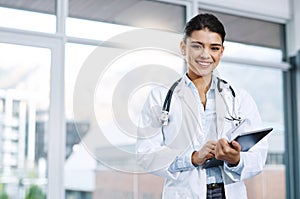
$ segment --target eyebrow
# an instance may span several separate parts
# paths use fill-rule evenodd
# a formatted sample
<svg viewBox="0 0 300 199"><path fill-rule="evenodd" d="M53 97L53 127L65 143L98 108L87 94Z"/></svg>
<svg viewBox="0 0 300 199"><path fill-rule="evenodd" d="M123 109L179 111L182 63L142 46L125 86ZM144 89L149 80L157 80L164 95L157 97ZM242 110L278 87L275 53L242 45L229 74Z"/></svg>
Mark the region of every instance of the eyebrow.
<svg viewBox="0 0 300 199"><path fill-rule="evenodd" d="M213 46L222 46L222 44L216 43L213 43L209 45ZM197 41L191 41L191 43L195 43L198 44L203 45L204 43Z"/></svg>

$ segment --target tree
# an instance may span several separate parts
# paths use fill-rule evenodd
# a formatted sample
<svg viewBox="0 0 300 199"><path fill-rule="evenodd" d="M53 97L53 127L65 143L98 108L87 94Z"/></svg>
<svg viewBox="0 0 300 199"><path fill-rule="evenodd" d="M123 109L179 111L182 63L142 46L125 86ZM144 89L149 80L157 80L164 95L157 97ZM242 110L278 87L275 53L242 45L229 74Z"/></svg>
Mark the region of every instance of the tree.
<svg viewBox="0 0 300 199"><path fill-rule="evenodd" d="M7 193L3 191L1 192L0 193L0 199L9 199L9 197Z"/></svg>
<svg viewBox="0 0 300 199"><path fill-rule="evenodd" d="M36 185L31 185L28 192L27 191L26 198L24 199L44 199L46 198L45 195L40 187Z"/></svg>

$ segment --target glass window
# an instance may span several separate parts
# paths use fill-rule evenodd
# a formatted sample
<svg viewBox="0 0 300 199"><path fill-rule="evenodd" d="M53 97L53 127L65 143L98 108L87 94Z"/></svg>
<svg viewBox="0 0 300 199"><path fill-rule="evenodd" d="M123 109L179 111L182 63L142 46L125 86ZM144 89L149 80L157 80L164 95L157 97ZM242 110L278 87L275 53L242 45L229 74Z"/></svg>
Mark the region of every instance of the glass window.
<svg viewBox="0 0 300 199"><path fill-rule="evenodd" d="M75 120L73 115L73 96L76 83L76 79L85 60L87 59L88 55L92 53L95 48L94 46L82 45L69 43L66 45L65 76L65 98L66 128L66 149L65 172L65 189L73 191L66 191L66 198L70 198L75 199L80 198L80 193L86 193L93 194L95 181L95 175L96 161L86 150L81 144L82 138L86 136L91 127L91 122L89 116L83 113L82 118Z"/></svg>
<svg viewBox="0 0 300 199"><path fill-rule="evenodd" d="M92 21L83 19L71 18L67 18L66 34L69 36L75 37L79 37L92 39L104 41L109 39L119 34L136 29L136 28L129 26L122 25L118 25L102 22Z"/></svg>
<svg viewBox="0 0 300 199"><path fill-rule="evenodd" d="M93 195L118 198L138 194L137 186L138 180L131 172L136 166L129 157L121 155L119 152L123 150L133 152L135 151L135 140L133 137L137 130L129 131L122 129L122 126L132 122L137 125L138 116L141 107L146 96L145 92L149 91L151 82L154 75L158 76L157 67L162 67L160 64L168 66L166 70L175 71L178 77L183 71L183 63L181 58L166 51L148 48L130 51L114 48L89 46L85 45L68 43L66 46L66 75L65 79L66 83L66 94L65 98L66 102L67 125L73 123L76 127L67 132L67 151L71 154L67 157L65 165L66 181L65 187L68 189L93 192ZM124 107L125 112L113 115L114 108L113 99L118 99L122 101L116 105ZM122 85L132 90L117 93L123 95L119 97L113 97ZM88 126L86 133L79 132L80 128L78 128L80 124L84 124ZM87 100L92 95L92 104L87 104L86 101L78 102L77 98L79 97L83 100ZM96 74L97 81L93 87L89 87L91 79L95 78ZM68 140L74 140L74 137L79 137L79 140L72 142L68 142ZM92 74L85 76L81 76L89 70ZM83 92L78 93L78 87L83 87ZM83 82L81 77L85 77ZM138 81L142 83L137 85ZM123 175L121 171L126 172ZM155 192L154 195L160 195ZM154 194L150 192L149 195Z"/></svg>
<svg viewBox="0 0 300 199"><path fill-rule="evenodd" d="M92 199L92 194L88 192L83 192L68 190L66 190L66 197L64 198L69 199Z"/></svg>
<svg viewBox="0 0 300 199"><path fill-rule="evenodd" d="M284 127L283 92L282 71L277 69L265 68L258 66L252 66L244 64L236 64L228 62L221 62L217 70L220 76L237 87L242 88L249 92L256 102L262 118L264 127L273 127L274 129L269 138L269 149L266 166L262 174L259 175L246 181L248 192L248 199L263 198L263 196L268 196L268 198L285 198L285 170L283 157L284 153ZM275 52L273 59L279 59L281 53ZM264 52L268 55L269 49ZM257 184L261 184L263 186L254 186ZM269 181L272 177L272 182ZM255 48L253 45L251 48Z"/></svg>
<svg viewBox="0 0 300 199"><path fill-rule="evenodd" d="M55 14L56 12L56 7L55 9L56 4L56 0L45 0L41 1L31 0L24 0L14 1L0 0L0 6L3 7L16 9L20 10L24 10L36 12L46 13L51 14Z"/></svg>
<svg viewBox="0 0 300 199"><path fill-rule="evenodd" d="M224 57L229 58L236 58L245 60L267 62L277 64L275 63L280 63L282 60L282 51L275 48L268 48L259 46L249 45L241 43L226 41L224 43L225 49L224 53Z"/></svg>
<svg viewBox="0 0 300 199"><path fill-rule="evenodd" d="M200 8L198 12L207 12L215 14L224 24L226 31L226 36L224 56L228 62L222 61L217 69L222 78L236 86L244 89L250 93L256 102L262 118L264 126L275 128L269 138L269 148L266 165L262 174L250 179L246 182L249 199L264 198L285 198L285 176L284 153L285 149L284 144L285 134L284 129L284 120L282 71L274 68L265 68L261 66L242 64L230 63L230 58L235 59L249 60L250 63L255 63L255 61L274 64L275 67L277 63L282 63L282 25L277 23L254 19L217 12L204 10Z"/></svg>
<svg viewBox="0 0 300 199"><path fill-rule="evenodd" d="M29 0L31 1L8 1L0 0L0 16L1 14L0 22L0 26L10 28L42 32L55 33L56 29L55 5L55 0L39 1Z"/></svg>
<svg viewBox="0 0 300 199"><path fill-rule="evenodd" d="M11 198L24 198L34 192L38 193L40 198L43 198L47 188L47 140L47 133L46 129L48 118L49 103L50 81L51 49L49 49L0 43L0 52L2 57L0 61L0 94L2 110L0 113L0 190Z"/></svg>
<svg viewBox="0 0 300 199"><path fill-rule="evenodd" d="M283 110L282 75L282 71L275 69L257 67L246 65L237 64L229 63L223 63L218 66L218 71L221 77L229 81L234 85L244 89L249 92L256 102L262 118L264 126L270 126L274 128L274 132L270 135L270 147L269 149L271 153L277 152L282 155L284 148L284 142L283 131L284 127Z"/></svg>
<svg viewBox="0 0 300 199"><path fill-rule="evenodd" d="M133 164L130 159L114 152L114 148L127 151L134 151L134 139L119 128L111 112L112 101L111 96L115 88L128 72L135 69L137 63L150 64L142 61L143 59L156 61L160 58L155 57L152 51L143 52L136 57L130 53L120 56L125 49L118 49L118 42L109 47L96 47L102 49L94 69L94 75L104 68L101 58L111 63L109 68L102 71L96 90L86 89L79 95L88 96L90 91L94 93L95 101L93 114L83 104L74 104L75 96L74 90L78 81L79 74L84 72L84 68L96 46L83 45L68 43L66 47L66 62L65 91L67 127L67 154L65 168L65 189L81 192L91 192L93 197L110 198L132 198L137 196L142 197L144 192L139 189L139 181L136 175L120 172L120 168L130 170ZM69 1L69 15L66 26L66 35L73 37L78 37L105 41L122 33L142 28L151 28L172 31L182 31L185 19L185 6L152 1L131 0L127 1L119 0L102 3L102 1L81 3L77 1ZM144 98L144 90L149 90L150 86L145 86L144 89L137 88L137 92L125 99L124 106L128 99L128 120L132 119L137 124L137 118L135 113L139 112L135 105L141 106L141 97ZM182 63L173 61L170 62L177 72L182 73ZM144 190L153 198L159 198L161 191L152 193L151 190ZM79 124L84 124L88 126L86 133L80 132ZM102 156L100 160L94 155L99 152ZM82 84L88 84L91 78L87 78ZM68 128L73 122L74 128ZM161 190L161 183L156 189ZM119 57L110 57L117 54ZM142 76L138 79L142 81Z"/></svg>
<svg viewBox="0 0 300 199"><path fill-rule="evenodd" d="M78 0L69 1L69 17L67 20L67 35L71 36L89 38L91 39L104 40L115 35L129 30L133 27L144 28L150 28L175 32L182 32L185 22L185 6L155 1L132 0L98 1L88 1L83 4Z"/></svg>
<svg viewBox="0 0 300 199"><path fill-rule="evenodd" d="M207 12L212 13L217 16L220 20L224 24L226 32L226 40L231 41L267 47L280 49L282 46L282 30L281 32L282 25L280 24L266 21L248 18L240 16L233 15L217 12L200 9L199 12Z"/></svg>

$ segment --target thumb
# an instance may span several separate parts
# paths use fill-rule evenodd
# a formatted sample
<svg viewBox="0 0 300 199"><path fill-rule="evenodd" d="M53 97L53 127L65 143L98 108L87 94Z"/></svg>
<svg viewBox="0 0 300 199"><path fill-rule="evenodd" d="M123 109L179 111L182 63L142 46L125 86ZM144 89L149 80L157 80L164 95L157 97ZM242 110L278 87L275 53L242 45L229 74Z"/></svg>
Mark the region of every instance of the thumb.
<svg viewBox="0 0 300 199"><path fill-rule="evenodd" d="M233 140L231 144L232 146L236 151L240 151L241 149L241 148L240 144L236 141L234 139L234 142Z"/></svg>

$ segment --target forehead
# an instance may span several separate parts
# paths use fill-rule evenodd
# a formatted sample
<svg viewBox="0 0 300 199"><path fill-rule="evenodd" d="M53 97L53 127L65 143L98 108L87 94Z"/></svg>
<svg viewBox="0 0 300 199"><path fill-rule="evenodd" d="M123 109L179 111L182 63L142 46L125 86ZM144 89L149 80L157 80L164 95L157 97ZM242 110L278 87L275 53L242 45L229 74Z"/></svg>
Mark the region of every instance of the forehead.
<svg viewBox="0 0 300 199"><path fill-rule="evenodd" d="M221 36L217 33L215 32L211 32L211 31L207 29L203 29L201 30L196 30L192 32L191 36L187 38L190 41L195 41L203 43L213 43L222 44L222 40Z"/></svg>

